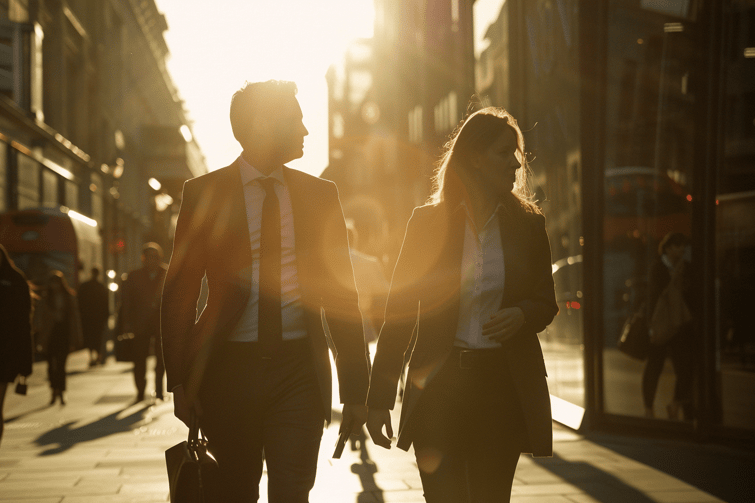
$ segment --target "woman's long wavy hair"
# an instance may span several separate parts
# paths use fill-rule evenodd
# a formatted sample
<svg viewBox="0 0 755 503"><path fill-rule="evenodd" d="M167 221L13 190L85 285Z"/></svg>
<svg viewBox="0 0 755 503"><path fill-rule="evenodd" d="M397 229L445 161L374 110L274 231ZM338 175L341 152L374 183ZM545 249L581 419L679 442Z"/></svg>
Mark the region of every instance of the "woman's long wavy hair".
<svg viewBox="0 0 755 503"><path fill-rule="evenodd" d="M444 147L443 153L438 162L433 181L433 192L428 202L433 205L445 200L453 204L466 199L466 189L458 173L473 166L470 160L473 153L484 151L502 134L508 130L513 131L517 139L517 150L516 155L522 167L517 171L515 184L511 192L513 197L507 201L502 201L505 207L517 206L531 213L541 213L540 208L535 204L534 195L529 184L531 173L524 149L524 138L515 118L506 109L495 107L486 107L471 114L453 133Z"/></svg>

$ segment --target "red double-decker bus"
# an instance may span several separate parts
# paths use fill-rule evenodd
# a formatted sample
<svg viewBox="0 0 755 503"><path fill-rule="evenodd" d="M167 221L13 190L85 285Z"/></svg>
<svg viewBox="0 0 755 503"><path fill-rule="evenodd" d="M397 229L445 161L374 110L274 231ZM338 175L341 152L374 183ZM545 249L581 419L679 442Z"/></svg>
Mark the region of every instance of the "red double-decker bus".
<svg viewBox="0 0 755 503"><path fill-rule="evenodd" d="M94 264L100 264L102 257L102 241L96 221L67 208L66 207L27 209L0 214L0 241L7 250L16 264L26 275L29 280L39 285L45 284L51 270L61 270L72 288L78 288L80 272L87 272Z"/></svg>

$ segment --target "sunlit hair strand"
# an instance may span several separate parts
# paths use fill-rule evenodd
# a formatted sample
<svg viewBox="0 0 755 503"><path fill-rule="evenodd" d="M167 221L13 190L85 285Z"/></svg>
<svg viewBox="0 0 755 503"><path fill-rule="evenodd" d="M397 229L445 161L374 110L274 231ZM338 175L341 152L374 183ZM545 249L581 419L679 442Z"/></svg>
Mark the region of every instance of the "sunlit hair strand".
<svg viewBox="0 0 755 503"><path fill-rule="evenodd" d="M506 109L495 107L487 107L470 114L464 122L456 128L445 145L433 178L433 191L427 203L436 204L442 201L456 202L463 198L464 188L458 173L471 167L471 157L473 153L484 151L507 130L513 131L517 140L517 150L516 155L522 167L516 173L516 180L511 192L513 201L526 211L533 213L541 213L540 208L536 205L533 192L530 186L531 172L525 152L524 138L515 118Z"/></svg>

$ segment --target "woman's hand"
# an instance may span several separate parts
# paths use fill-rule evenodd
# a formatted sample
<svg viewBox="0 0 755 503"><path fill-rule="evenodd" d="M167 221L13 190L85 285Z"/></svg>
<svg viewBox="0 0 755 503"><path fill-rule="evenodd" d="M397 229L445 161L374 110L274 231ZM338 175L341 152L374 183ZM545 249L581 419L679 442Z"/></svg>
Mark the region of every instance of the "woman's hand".
<svg viewBox="0 0 755 503"><path fill-rule="evenodd" d="M490 339L501 343L513 336L520 330L525 323L525 319L523 311L518 307L512 307L503 309L491 315L491 319L482 326L482 335Z"/></svg>
<svg viewBox="0 0 755 503"><path fill-rule="evenodd" d="M367 422L367 428L374 443L377 445L390 450L391 444L391 439L393 436L393 432L391 422L391 418L389 409L378 409L370 408L368 413ZM387 435L383 434L384 427Z"/></svg>

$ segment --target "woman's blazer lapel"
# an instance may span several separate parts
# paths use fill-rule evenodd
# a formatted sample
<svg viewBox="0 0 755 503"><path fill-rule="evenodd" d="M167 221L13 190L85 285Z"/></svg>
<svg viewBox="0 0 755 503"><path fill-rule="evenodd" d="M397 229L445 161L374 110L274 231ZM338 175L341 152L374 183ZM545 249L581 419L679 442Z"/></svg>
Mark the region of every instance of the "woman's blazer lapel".
<svg viewBox="0 0 755 503"><path fill-rule="evenodd" d="M513 299L517 298L520 289L525 279L527 258L522 243L527 236L523 236L523 228L518 219L512 217L508 210L502 208L498 214L500 234L504 263L504 289L501 308L509 306Z"/></svg>

